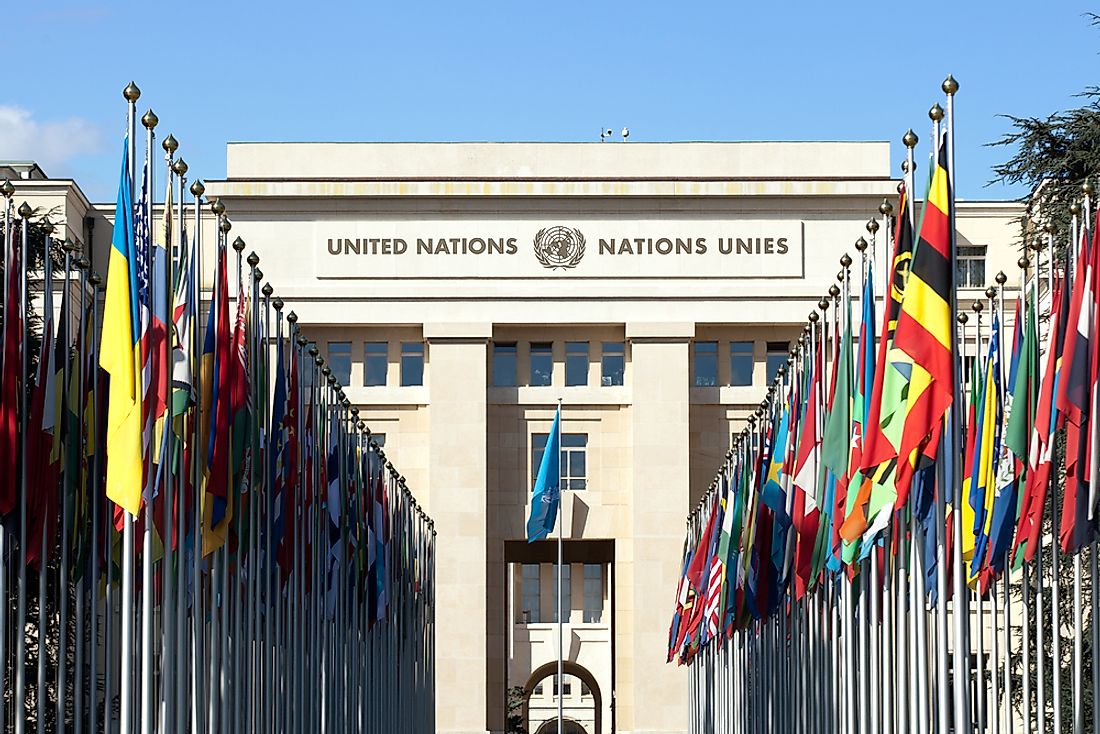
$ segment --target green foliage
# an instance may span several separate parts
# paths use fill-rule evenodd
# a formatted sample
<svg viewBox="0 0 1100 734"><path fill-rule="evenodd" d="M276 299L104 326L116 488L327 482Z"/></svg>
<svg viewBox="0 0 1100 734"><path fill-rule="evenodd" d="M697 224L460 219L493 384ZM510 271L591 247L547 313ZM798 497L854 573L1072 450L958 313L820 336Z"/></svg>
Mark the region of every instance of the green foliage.
<svg viewBox="0 0 1100 734"><path fill-rule="evenodd" d="M1083 184L1088 176L1100 191L1100 182L1096 177L1100 170L1100 87L1092 86L1077 95L1086 103L1078 108L1056 112L1045 118L1003 115L1010 123L1010 132L988 145L1010 149L1013 153L1008 160L994 167L994 182L1027 185L1031 192L1021 200L1027 205L1020 222L1020 245L1030 245L1037 237L1045 240L1044 225L1051 221L1057 226L1056 247L1061 250L1068 242L1067 224L1070 220L1070 204L1081 201ZM1091 24L1100 28L1100 16L1088 14Z"/></svg>
<svg viewBox="0 0 1100 734"><path fill-rule="evenodd" d="M507 688L506 734L528 734L523 717L522 710L525 697L525 690L523 686L515 686Z"/></svg>

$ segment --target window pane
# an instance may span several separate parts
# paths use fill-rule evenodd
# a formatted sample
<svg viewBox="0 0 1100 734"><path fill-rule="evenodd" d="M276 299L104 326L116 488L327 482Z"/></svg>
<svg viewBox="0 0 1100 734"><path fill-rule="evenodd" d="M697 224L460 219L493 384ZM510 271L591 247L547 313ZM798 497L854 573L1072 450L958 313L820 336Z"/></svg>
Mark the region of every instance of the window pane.
<svg viewBox="0 0 1100 734"><path fill-rule="evenodd" d="M717 342L695 342L695 358L694 362L695 378L694 386L717 386Z"/></svg>
<svg viewBox="0 0 1100 734"><path fill-rule="evenodd" d="M625 359L625 345L621 342L604 342L602 346L602 371L601 382L602 386L620 386L624 384Z"/></svg>
<svg viewBox="0 0 1100 734"><path fill-rule="evenodd" d="M562 595L561 599L562 613L562 621L569 622L569 612L571 609L571 582L570 565L566 564L561 567L562 583ZM553 611L551 621L558 622L558 616L557 612L558 604L558 567L555 565L551 565L550 570L553 580L552 584L553 588L550 604Z"/></svg>
<svg viewBox="0 0 1100 734"><path fill-rule="evenodd" d="M540 591L539 587L540 569L539 564L523 564L521 575L521 608L519 618L520 623L540 623Z"/></svg>
<svg viewBox="0 0 1100 734"><path fill-rule="evenodd" d="M585 447L587 443L587 434L582 434L564 433L561 438L562 446L567 448L574 447Z"/></svg>
<svg viewBox="0 0 1100 734"><path fill-rule="evenodd" d="M364 386L384 386L387 381L388 359L388 342L367 342L364 347Z"/></svg>
<svg viewBox="0 0 1100 734"><path fill-rule="evenodd" d="M534 434L532 438L531 477L533 482L537 476L538 470L541 463L543 454L548 440L548 434Z"/></svg>
<svg viewBox="0 0 1100 734"><path fill-rule="evenodd" d="M566 342L566 386L586 385L588 381L589 357L589 342Z"/></svg>
<svg viewBox="0 0 1100 734"><path fill-rule="evenodd" d="M350 381L351 361L351 342L328 342L328 364L331 368L332 374L341 386L348 386Z"/></svg>
<svg viewBox="0 0 1100 734"><path fill-rule="evenodd" d="M530 373L529 386L551 386L553 363L551 343L532 343L530 349Z"/></svg>
<svg viewBox="0 0 1100 734"><path fill-rule="evenodd" d="M582 450L574 450L569 452L569 478L582 478L586 477L586 452Z"/></svg>
<svg viewBox="0 0 1100 734"><path fill-rule="evenodd" d="M424 344L420 342L407 342L401 344L401 386L418 386L423 385L424 355Z"/></svg>
<svg viewBox="0 0 1100 734"><path fill-rule="evenodd" d="M730 384L734 386L747 386L752 384L753 368L753 342L749 341L730 342Z"/></svg>
<svg viewBox="0 0 1100 734"><path fill-rule="evenodd" d="M601 621L603 608L603 592L602 575L603 567L599 564L584 564L584 612L583 621L587 623L597 623Z"/></svg>
<svg viewBox="0 0 1100 734"><path fill-rule="evenodd" d="M516 343L493 343L493 385L500 387L516 387Z"/></svg>
<svg viewBox="0 0 1100 734"><path fill-rule="evenodd" d="M789 346L789 342L767 342L767 350L766 367L767 379L769 383L773 380L780 366L785 366L787 359Z"/></svg>

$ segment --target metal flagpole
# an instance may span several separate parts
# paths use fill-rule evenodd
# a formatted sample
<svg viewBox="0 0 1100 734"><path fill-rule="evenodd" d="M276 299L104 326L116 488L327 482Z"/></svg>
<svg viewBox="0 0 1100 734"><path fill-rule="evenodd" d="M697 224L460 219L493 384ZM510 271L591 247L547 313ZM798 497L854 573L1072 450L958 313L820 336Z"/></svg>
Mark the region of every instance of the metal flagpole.
<svg viewBox="0 0 1100 734"><path fill-rule="evenodd" d="M172 384L172 370L174 343L173 272L172 254L173 248L172 212L169 196L164 203L163 221L167 224L164 233L164 280L154 285L163 289L162 297L165 329L163 352L159 355L163 365L163 384L167 404L162 426L164 453L160 458L163 471L160 491L164 492L162 526L166 532L162 540L161 580L162 584L161 611L162 629L160 666L161 686L158 715L150 724L163 732L175 721L176 689L176 665L179 657L175 645L176 632L174 575L175 555L173 548L173 516L174 496L173 489L177 474L172 458L174 449L173 434L174 426ZM176 182L173 156L178 147L177 142L170 133L161 143L165 153L167 186L169 193ZM152 202L152 187L150 183L150 202Z"/></svg>
<svg viewBox="0 0 1100 734"><path fill-rule="evenodd" d="M46 688L46 641L48 637L46 614L46 588L48 584L47 547L47 534L45 526L49 519L41 519L42 526L38 559L37 634L38 638L36 662L37 673L35 699L36 703L36 729L39 734L43 734L45 730L45 708L48 695ZM42 225L45 235L43 266L43 277L44 291L42 344L46 345L51 337L49 330L60 335L53 320L53 272L51 256L53 226L45 220ZM44 348L39 359L50 361ZM39 375L46 375L40 364ZM54 432L60 430L60 426L54 425ZM50 491L49 487L42 487L43 491ZM42 389L41 385L36 384L36 389ZM49 385L49 377L44 379Z"/></svg>
<svg viewBox="0 0 1100 734"><path fill-rule="evenodd" d="M202 448L202 397L199 389L201 352L201 313L203 274L202 199L206 189L202 181L197 180L188 188L193 197L193 223L194 271L187 274L192 280L193 304L189 304L194 322L191 329L191 373L196 397L192 418L191 438L193 443L191 472L192 492L191 589L191 706L190 717L192 732L203 734L206 722L206 688L201 674L205 670L206 646L206 607L204 602L202 519L203 474L202 467L204 452Z"/></svg>
<svg viewBox="0 0 1100 734"><path fill-rule="evenodd" d="M84 708L85 689L94 696L94 676L92 686L86 686L84 675L85 660L84 641L86 625L85 610L86 590L88 586L87 559L81 571L80 579L75 588L75 628L73 715L74 728L79 728L85 719ZM85 397L87 393L85 369L86 361L82 361L77 383L77 432L76 436L78 460L74 488L80 486L82 478L81 467L85 460L87 443L84 431L87 421ZM80 295L76 359L85 360L86 338L91 326L85 322L87 276L91 261L81 254L75 263L78 270L78 286ZM84 536L85 529L81 528L78 534ZM94 633L90 644L95 645ZM6 598L0 593L0 599ZM5 628L0 623L0 630ZM4 656L0 654L0 662Z"/></svg>
<svg viewBox="0 0 1100 734"><path fill-rule="evenodd" d="M1078 548L1073 556L1073 606L1074 612L1073 637L1073 702L1072 700L1074 734L1083 734L1084 719L1083 704L1084 691L1083 678L1083 642L1082 631L1083 621L1082 598L1082 562L1081 557L1082 549ZM1069 247L1073 247L1078 241L1078 215L1079 207L1075 202L1071 207L1072 216ZM1048 245L1050 249L1051 284L1053 280L1054 259L1053 233L1048 231ZM1050 287L1052 315L1055 307L1052 287ZM1096 675L1095 668L1091 674ZM1095 628L1095 622L1091 625Z"/></svg>
<svg viewBox="0 0 1100 734"><path fill-rule="evenodd" d="M1003 626L1001 630L1001 642L1004 652L1003 670L1001 672L1003 687L1001 691L1001 699L1003 703L1003 720L1006 731L1013 731L1011 682L1011 613L1010 598L1011 552L1006 550L1003 574L1003 591L1002 598ZM1002 338L1005 330L1004 285L1007 281L1007 276L1003 271L999 271L995 278L997 284L996 295L1000 327ZM1001 376L1001 401L1004 406L1006 395L1005 362L1002 358L1000 362ZM996 582L993 586L993 602L996 606ZM995 628L994 635L998 634Z"/></svg>
<svg viewBox="0 0 1100 734"><path fill-rule="evenodd" d="M0 526L0 599L4 603L0 603L0 730L6 731L6 702L8 655L7 645L9 628L8 624L9 598L8 584L9 564L8 532L6 528ZM3 282L3 302L6 308L9 301L10 277L15 261L16 246L11 229L13 205L12 198L15 188L6 178L0 185L0 193L5 199L4 227L2 244L5 267ZM0 352L0 362L4 358Z"/></svg>
<svg viewBox="0 0 1100 734"><path fill-rule="evenodd" d="M154 525L152 484L158 480L152 477L156 471L152 464L153 448L151 444L145 447L146 487L149 491L149 496L144 497L144 520L142 550L142 565L140 679L141 683L140 704L140 729L142 734L152 734L155 727L153 663L155 655L153 644L154 602L153 573L153 529ZM155 174L155 169L152 163L154 130L158 120L151 109L141 119L147 131L146 146L146 163L148 175L143 196L148 204L144 215L147 229L152 229L152 204ZM149 250L147 259L150 306L150 312L156 295L156 284L153 277L155 249L153 238L148 237Z"/></svg>
<svg viewBox="0 0 1100 734"><path fill-rule="evenodd" d="M89 687L88 734L95 734L98 730L98 661L99 555L98 537L101 526L99 516L101 501L99 489L101 451L95 449L88 458L91 479L89 489L92 522L90 530L90 551L88 584L91 598L90 640L88 665L89 673ZM93 337L91 341L92 360L92 373L86 377L92 381L91 422L94 437L99 440L100 413L98 396L99 380L97 375L99 360L99 340ZM92 270L88 280L92 287L92 321L91 328L94 335L100 332L99 296L100 276ZM105 711L104 732L109 732L108 719ZM105 653L109 650L105 639ZM110 705L105 701L104 710ZM109 662L104 665L110 667Z"/></svg>
<svg viewBox="0 0 1100 734"><path fill-rule="evenodd" d="M562 405L562 399L558 398L558 468L558 517L559 527L557 549L557 615L558 629L557 694L558 717L557 730L559 734L563 734L563 703L564 691L563 668L564 642L564 623L562 603L563 599L563 536L564 532L563 517L563 510L562 479L560 470L562 454L562 430L560 417Z"/></svg>
<svg viewBox="0 0 1100 734"><path fill-rule="evenodd" d="M58 608L59 625L57 654L55 728L60 729L64 728L67 689L70 570L70 550L69 539L72 520L69 496L66 487L72 481L66 459L67 447L62 446L60 459L63 477L59 485L62 521L61 536L61 562L58 587ZM62 367L61 398L58 415L62 417L55 429L63 435L65 442L75 441L79 444L79 434L72 436L63 430L68 422L67 411L70 399L70 344L63 344L65 358ZM61 245L65 254L64 295L63 303L71 303L71 275L73 264L72 254L75 249L74 243L67 236ZM69 341L69 314L63 312L59 318L65 319L65 339ZM81 647L81 630L77 632L74 654L78 654ZM77 320L78 335L82 335L83 310ZM82 690L74 686L73 698L77 700L82 697ZM78 587L75 599L77 611L82 606ZM76 351L79 356L84 343L78 338Z"/></svg>
<svg viewBox="0 0 1100 734"><path fill-rule="evenodd" d="M976 617L967 616L968 624L974 624L976 628L976 684L975 689L978 726L979 731L985 731L987 719L986 715L987 689L985 684L984 645L984 626L985 622L983 596L979 591L975 591ZM975 361L984 372L985 368L981 366L982 360L982 317L983 305L980 299L975 299L972 305L976 321L975 344ZM973 384L970 390L977 390L979 385ZM994 487L989 487L986 491L993 491ZM969 645L967 651L969 656Z"/></svg>
<svg viewBox="0 0 1100 734"><path fill-rule="evenodd" d="M22 322L21 355L21 377L19 394L20 438L20 468L19 551L16 561L18 572L16 625L16 655L14 711L15 734L24 734L26 723L26 684L25 677L26 651L27 533L28 471L26 458L28 450L27 394L29 365L28 354L28 319L24 318ZM27 292L28 234L29 218L34 211L24 201L17 210L21 218L20 306L25 313L28 307Z"/></svg>
<svg viewBox="0 0 1100 734"><path fill-rule="evenodd" d="M168 658L168 666L175 666L174 712L175 731L185 731L187 716L186 703L189 649L187 644L186 571L185 539L187 514L185 506L187 469L184 464L185 449L186 412L180 418L180 431L177 450L171 453L174 467L179 467L173 473L179 489L175 492L176 532L174 559L175 608L174 615L175 633L173 642L175 655ZM180 256L187 250L184 213L184 196L188 166L181 156L172 167L177 176L177 206L173 236L177 240ZM182 285L183 279L190 276L183 262L176 262L173 271L176 275L167 279L170 289L177 278ZM197 292L184 288L186 295L185 307L191 313L196 307ZM167 312L171 321L168 334L175 334L174 319L175 304ZM191 360L193 355L190 344L180 344L187 361ZM197 319L188 314L190 334L197 330ZM177 334L169 344L169 349L174 349L174 344L181 335ZM168 247L168 264L172 266L171 243ZM172 376L168 375L169 396L172 390ZM195 380L189 366L193 386ZM170 303L174 304L176 299L172 295ZM169 415L175 420L170 410Z"/></svg>
<svg viewBox="0 0 1100 734"><path fill-rule="evenodd" d="M1100 700L1100 627L1094 621L1090 624L1091 632L1091 678L1093 699L1092 716L1092 731L1100 731L1100 708L1097 704ZM1090 561L1090 620L1096 620L1100 617L1100 568L1098 568L1098 554L1100 554L1100 542L1094 542ZM1083 200L1081 207L1083 215L1081 225L1082 231L1088 231L1090 220L1090 205L1094 185L1086 178L1082 185ZM1080 239L1075 236L1074 247L1078 246ZM1065 283L1069 282L1067 272ZM1092 237L1098 236L1093 232Z"/></svg>
<svg viewBox="0 0 1100 734"><path fill-rule="evenodd" d="M1000 624L996 590L996 577L991 577L991 581L988 589L991 615L991 636L990 687L985 689L984 678L980 679L979 691L988 690L992 697L989 703L989 713L987 720L991 720L993 734L999 734L1001 721L1000 714L1001 692L999 688L1000 680L1000 641L999 634ZM1003 314L997 299L997 289L991 286L986 289L991 322L991 340L996 335L999 350L1003 349L1003 333L1004 329ZM1004 360L999 352L998 357L998 398L1000 405L1004 406L1004 391L1003 366ZM978 643L979 655L983 652L982 644ZM999 466L1000 460L999 454L994 460ZM992 330L995 323L997 330L995 335ZM987 699L987 695L983 693L983 702ZM979 595L978 599L980 605L983 598ZM979 625L979 632L982 632L982 625Z"/></svg>

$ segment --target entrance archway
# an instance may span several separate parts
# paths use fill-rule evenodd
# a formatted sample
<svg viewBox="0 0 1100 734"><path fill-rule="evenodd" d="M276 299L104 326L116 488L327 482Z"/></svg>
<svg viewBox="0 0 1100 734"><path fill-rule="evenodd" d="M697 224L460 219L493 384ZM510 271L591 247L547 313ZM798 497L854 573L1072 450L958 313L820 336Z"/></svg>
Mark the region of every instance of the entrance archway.
<svg viewBox="0 0 1100 734"><path fill-rule="evenodd" d="M563 734L588 734L582 726L578 723L568 719L563 719ZM545 722L534 734L557 734L558 730L557 725L557 719L555 718Z"/></svg>
<svg viewBox="0 0 1100 734"><path fill-rule="evenodd" d="M602 719L603 707L601 691L594 676L584 667L572 661L563 661L563 675L572 675L581 680L591 692L594 705L594 724L592 732L586 732L574 722L565 720L566 727L574 723L583 734L602 734ZM530 722L530 699L536 685L542 680L557 675L557 661L540 666L534 670L524 686L523 702L521 711L524 722ZM554 725L550 732L556 734L556 717L549 722ZM544 734L545 724L537 730L536 734ZM569 734L569 728L564 730Z"/></svg>

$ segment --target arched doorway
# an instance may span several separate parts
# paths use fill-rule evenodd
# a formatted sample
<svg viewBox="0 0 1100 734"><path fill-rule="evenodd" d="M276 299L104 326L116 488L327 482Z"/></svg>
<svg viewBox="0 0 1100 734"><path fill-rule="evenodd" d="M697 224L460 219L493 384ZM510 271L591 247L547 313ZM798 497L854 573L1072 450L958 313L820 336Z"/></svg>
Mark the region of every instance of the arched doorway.
<svg viewBox="0 0 1100 734"><path fill-rule="evenodd" d="M568 719L564 719L562 730L563 734L589 734L579 723ZM534 734L557 734L558 730L557 725L557 719L555 718L543 723Z"/></svg>
<svg viewBox="0 0 1100 734"><path fill-rule="evenodd" d="M602 719L603 707L602 694L594 676L585 667L566 660L563 664L564 683L561 691L567 695L574 693L580 694L581 698L590 700L592 708L592 725L590 731L576 721L563 717L565 734L602 734ZM556 679L557 661L541 665L532 673L524 687L524 696L522 710L523 720L530 731L534 731L538 734L556 734L557 728L556 710L547 720L540 723L537 729L531 728L531 699L536 687L545 682L552 685ZM581 691L565 693L565 686L571 678L576 679L581 687ZM546 726L552 724L552 728L546 730ZM570 724L577 728L570 729Z"/></svg>

